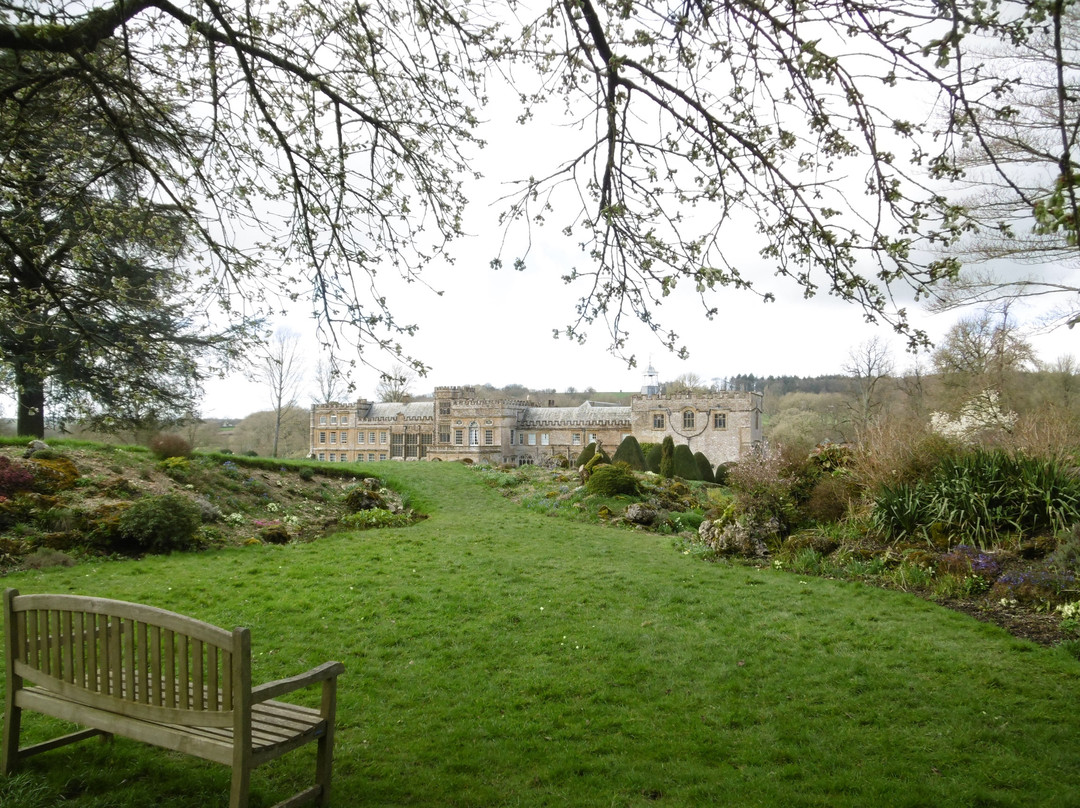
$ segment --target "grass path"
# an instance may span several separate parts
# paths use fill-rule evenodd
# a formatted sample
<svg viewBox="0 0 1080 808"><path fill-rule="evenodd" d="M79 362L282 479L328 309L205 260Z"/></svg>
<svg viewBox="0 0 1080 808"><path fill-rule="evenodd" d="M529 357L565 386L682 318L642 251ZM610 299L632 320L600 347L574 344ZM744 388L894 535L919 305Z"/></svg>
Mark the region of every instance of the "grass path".
<svg viewBox="0 0 1080 808"><path fill-rule="evenodd" d="M68 591L148 602L223 625L252 627L256 682L294 673L328 659L341 659L348 669L340 684L334 806L925 806L1080 806L1080 665L1060 652L1041 648L913 597L851 584L707 563L676 552L667 538L537 516L505 500L457 464L375 464L375 468L432 517L411 528L337 536L311 544L240 549L11 575L7 583L24 591ZM0 806L224 806L229 778L224 769L119 740L110 747L92 743L40 757L17 782L0 784ZM255 773L253 806L270 805L307 781L307 751ZM27 719L31 731L45 731L44 719Z"/></svg>

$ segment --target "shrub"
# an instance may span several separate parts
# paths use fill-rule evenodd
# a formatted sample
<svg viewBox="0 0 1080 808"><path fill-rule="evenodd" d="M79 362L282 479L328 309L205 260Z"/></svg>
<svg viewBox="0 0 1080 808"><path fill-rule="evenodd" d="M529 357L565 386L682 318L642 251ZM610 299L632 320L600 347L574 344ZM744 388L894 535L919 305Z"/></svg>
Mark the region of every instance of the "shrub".
<svg viewBox="0 0 1080 808"><path fill-rule="evenodd" d="M579 468L586 465L591 460L595 453L596 449L596 443L590 442L581 452L578 456L575 462L575 466Z"/></svg>
<svg viewBox="0 0 1080 808"><path fill-rule="evenodd" d="M149 448L152 454L159 460L165 460L171 458L189 458L193 450L191 444L181 436L174 434L158 434L150 441Z"/></svg>
<svg viewBox="0 0 1080 808"><path fill-rule="evenodd" d="M640 486L632 469L624 463L602 465L595 468L585 484L586 490L591 494L601 496L617 496L621 495L636 496L640 494Z"/></svg>
<svg viewBox="0 0 1080 808"><path fill-rule="evenodd" d="M894 540L914 535L930 539L937 535L959 535L981 547L991 546L1006 534L1031 535L1062 530L1080 517L1080 480L1056 461L1013 455L1000 451L975 451L958 457L946 456L928 478L914 483L883 487L875 499L872 524L883 535Z"/></svg>
<svg viewBox="0 0 1080 808"><path fill-rule="evenodd" d="M674 451L674 476L679 477L685 480L697 480L701 479L699 468L692 451L686 444L679 444Z"/></svg>
<svg viewBox="0 0 1080 808"><path fill-rule="evenodd" d="M259 537L264 543L275 544L286 544L291 540L291 536L287 528L279 522L266 523L260 526L258 520L254 523L260 527Z"/></svg>
<svg viewBox="0 0 1080 808"><path fill-rule="evenodd" d="M745 514L750 517L744 524L765 524L772 520L776 521L775 533L785 536L794 522L796 514L791 482L785 475L785 464L778 453L760 452L745 457L731 469L728 482L736 494L736 509L739 514Z"/></svg>
<svg viewBox="0 0 1080 808"><path fill-rule="evenodd" d="M120 518L124 511L131 507L131 502L119 502L101 505L90 514L91 525L87 534L88 543L95 548L108 552L123 545L123 538L120 532Z"/></svg>
<svg viewBox="0 0 1080 808"><path fill-rule="evenodd" d="M371 509L343 516L338 522L343 526L350 529L368 529L398 527L406 527L412 523L413 517L406 513L396 513L383 509Z"/></svg>
<svg viewBox="0 0 1080 808"><path fill-rule="evenodd" d="M1074 573L1080 572L1080 524L1074 524L1055 550L1050 556L1048 564L1051 568Z"/></svg>
<svg viewBox="0 0 1080 808"><path fill-rule="evenodd" d="M297 473L302 481L309 481L313 480L315 473L314 469L309 466L302 466Z"/></svg>
<svg viewBox="0 0 1080 808"><path fill-rule="evenodd" d="M21 566L27 569L39 570L50 567L69 567L74 566L75 562L68 554L55 549L46 547L38 549L24 557L21 561Z"/></svg>
<svg viewBox="0 0 1080 808"><path fill-rule="evenodd" d="M858 445L850 466L860 486L875 493L885 486L914 483L929 476L945 457L956 457L959 450L955 445L939 435L928 432L925 426L908 421L885 420L868 431Z"/></svg>
<svg viewBox="0 0 1080 808"><path fill-rule="evenodd" d="M166 553L176 550L188 549L193 546L201 520L201 516L198 506L186 497L173 494L147 497L135 501L131 506L120 514L118 531L126 547L137 552Z"/></svg>
<svg viewBox="0 0 1080 808"><path fill-rule="evenodd" d="M659 466L659 473L663 478L672 479L675 475L675 469L674 460L675 446L672 436L666 436L663 440L661 447L661 458Z"/></svg>
<svg viewBox="0 0 1080 808"><path fill-rule="evenodd" d="M9 497L17 493L28 491L33 487L34 477L30 470L22 465L13 463L8 456L0 456L0 496Z"/></svg>
<svg viewBox="0 0 1080 808"><path fill-rule="evenodd" d="M714 482L719 485L728 485L730 473L735 464L733 462L719 463L714 471Z"/></svg>
<svg viewBox="0 0 1080 808"><path fill-rule="evenodd" d="M696 452L693 456L698 468L699 475L699 479L708 483L714 483L715 479L710 461L702 452Z"/></svg>
<svg viewBox="0 0 1080 808"><path fill-rule="evenodd" d="M808 519L821 524L839 521L846 515L850 501L858 494L850 476L842 474L829 474L818 479L802 507L803 512Z"/></svg>
<svg viewBox="0 0 1080 808"><path fill-rule="evenodd" d="M606 465L610 464L610 458L602 451L598 453L595 453L585 465L584 468L584 475L586 479L593 473L594 469L602 465Z"/></svg>
<svg viewBox="0 0 1080 808"><path fill-rule="evenodd" d="M62 456L48 459L32 458L26 462L34 480L33 489L40 493L51 494L72 488L80 476L77 468L73 461L66 457Z"/></svg>
<svg viewBox="0 0 1080 808"><path fill-rule="evenodd" d="M637 440L633 435L628 435L620 444L612 458L613 463L625 463L632 469L636 471L643 471L647 470L644 454L640 445Z"/></svg>
<svg viewBox="0 0 1080 808"><path fill-rule="evenodd" d="M343 500L346 509L352 513L376 509L387 509L387 503L378 491L370 489L364 486L355 486L347 491Z"/></svg>
<svg viewBox="0 0 1080 808"><path fill-rule="evenodd" d="M646 461L647 469L653 473L660 474L662 455L662 448L661 444L652 444L646 453Z"/></svg>
<svg viewBox="0 0 1080 808"><path fill-rule="evenodd" d="M1000 571L1000 565L994 557L974 547L961 544L950 551L940 556L936 566L939 571L961 575L973 574L988 580L995 579Z"/></svg>
<svg viewBox="0 0 1080 808"><path fill-rule="evenodd" d="M854 456L850 447L846 445L827 441L817 445L810 455L810 461L824 471L831 473L848 468L852 463Z"/></svg>
<svg viewBox="0 0 1080 808"><path fill-rule="evenodd" d="M165 474L171 478L178 481L183 481L187 478L191 468L187 458L179 456L170 456L161 461L160 466Z"/></svg>
<svg viewBox="0 0 1080 808"><path fill-rule="evenodd" d="M29 455L25 455L23 456L43 460L52 460L64 456L62 453L50 448L33 450Z"/></svg>
<svg viewBox="0 0 1080 808"><path fill-rule="evenodd" d="M1048 569L1037 570L1009 572L999 577L991 591L991 596L996 599L1044 607L1050 607L1067 602L1076 590L1076 575Z"/></svg>

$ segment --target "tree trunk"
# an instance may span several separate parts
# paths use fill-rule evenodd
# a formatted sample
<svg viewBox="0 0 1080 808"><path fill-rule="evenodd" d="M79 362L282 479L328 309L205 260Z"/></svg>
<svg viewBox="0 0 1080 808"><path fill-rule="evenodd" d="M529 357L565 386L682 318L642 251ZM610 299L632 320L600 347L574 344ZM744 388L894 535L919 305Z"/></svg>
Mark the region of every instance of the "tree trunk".
<svg viewBox="0 0 1080 808"><path fill-rule="evenodd" d="M45 391L44 378L28 369L23 361L17 360L15 364L15 379L17 394L17 435L43 439L45 430Z"/></svg>

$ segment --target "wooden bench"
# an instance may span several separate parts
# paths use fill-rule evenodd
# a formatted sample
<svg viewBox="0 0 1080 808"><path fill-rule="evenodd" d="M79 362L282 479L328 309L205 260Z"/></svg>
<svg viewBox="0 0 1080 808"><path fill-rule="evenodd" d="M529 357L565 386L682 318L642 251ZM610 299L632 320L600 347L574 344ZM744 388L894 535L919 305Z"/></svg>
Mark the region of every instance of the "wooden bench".
<svg viewBox="0 0 1080 808"><path fill-rule="evenodd" d="M6 697L0 768L7 776L23 758L93 736L114 734L232 766L230 808L247 807L251 770L313 740L318 743L315 785L278 804L280 808L314 802L325 807L329 799L333 748L337 677L345 670L340 662L328 662L301 675L251 687L250 630L240 627L231 632L179 614L144 605L90 597L53 594L26 594L8 588L4 594ZM20 717L24 708L89 728L19 749ZM273 700L280 695L317 683L323 685L320 710Z"/></svg>

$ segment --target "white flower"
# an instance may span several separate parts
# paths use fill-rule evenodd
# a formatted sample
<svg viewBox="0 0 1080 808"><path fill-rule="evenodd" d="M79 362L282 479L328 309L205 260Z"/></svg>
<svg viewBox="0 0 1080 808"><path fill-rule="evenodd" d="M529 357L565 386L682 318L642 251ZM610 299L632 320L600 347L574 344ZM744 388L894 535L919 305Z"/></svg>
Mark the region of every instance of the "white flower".
<svg viewBox="0 0 1080 808"><path fill-rule="evenodd" d="M987 388L965 403L956 419L945 413L937 412L931 413L930 422L931 429L944 437L964 443L974 443L983 432L1000 430L1011 434L1019 416L1014 412L1001 410L999 403L999 392Z"/></svg>
<svg viewBox="0 0 1080 808"><path fill-rule="evenodd" d="M1080 601L1057 606L1057 610L1061 613L1063 619L1076 619L1080 618Z"/></svg>

